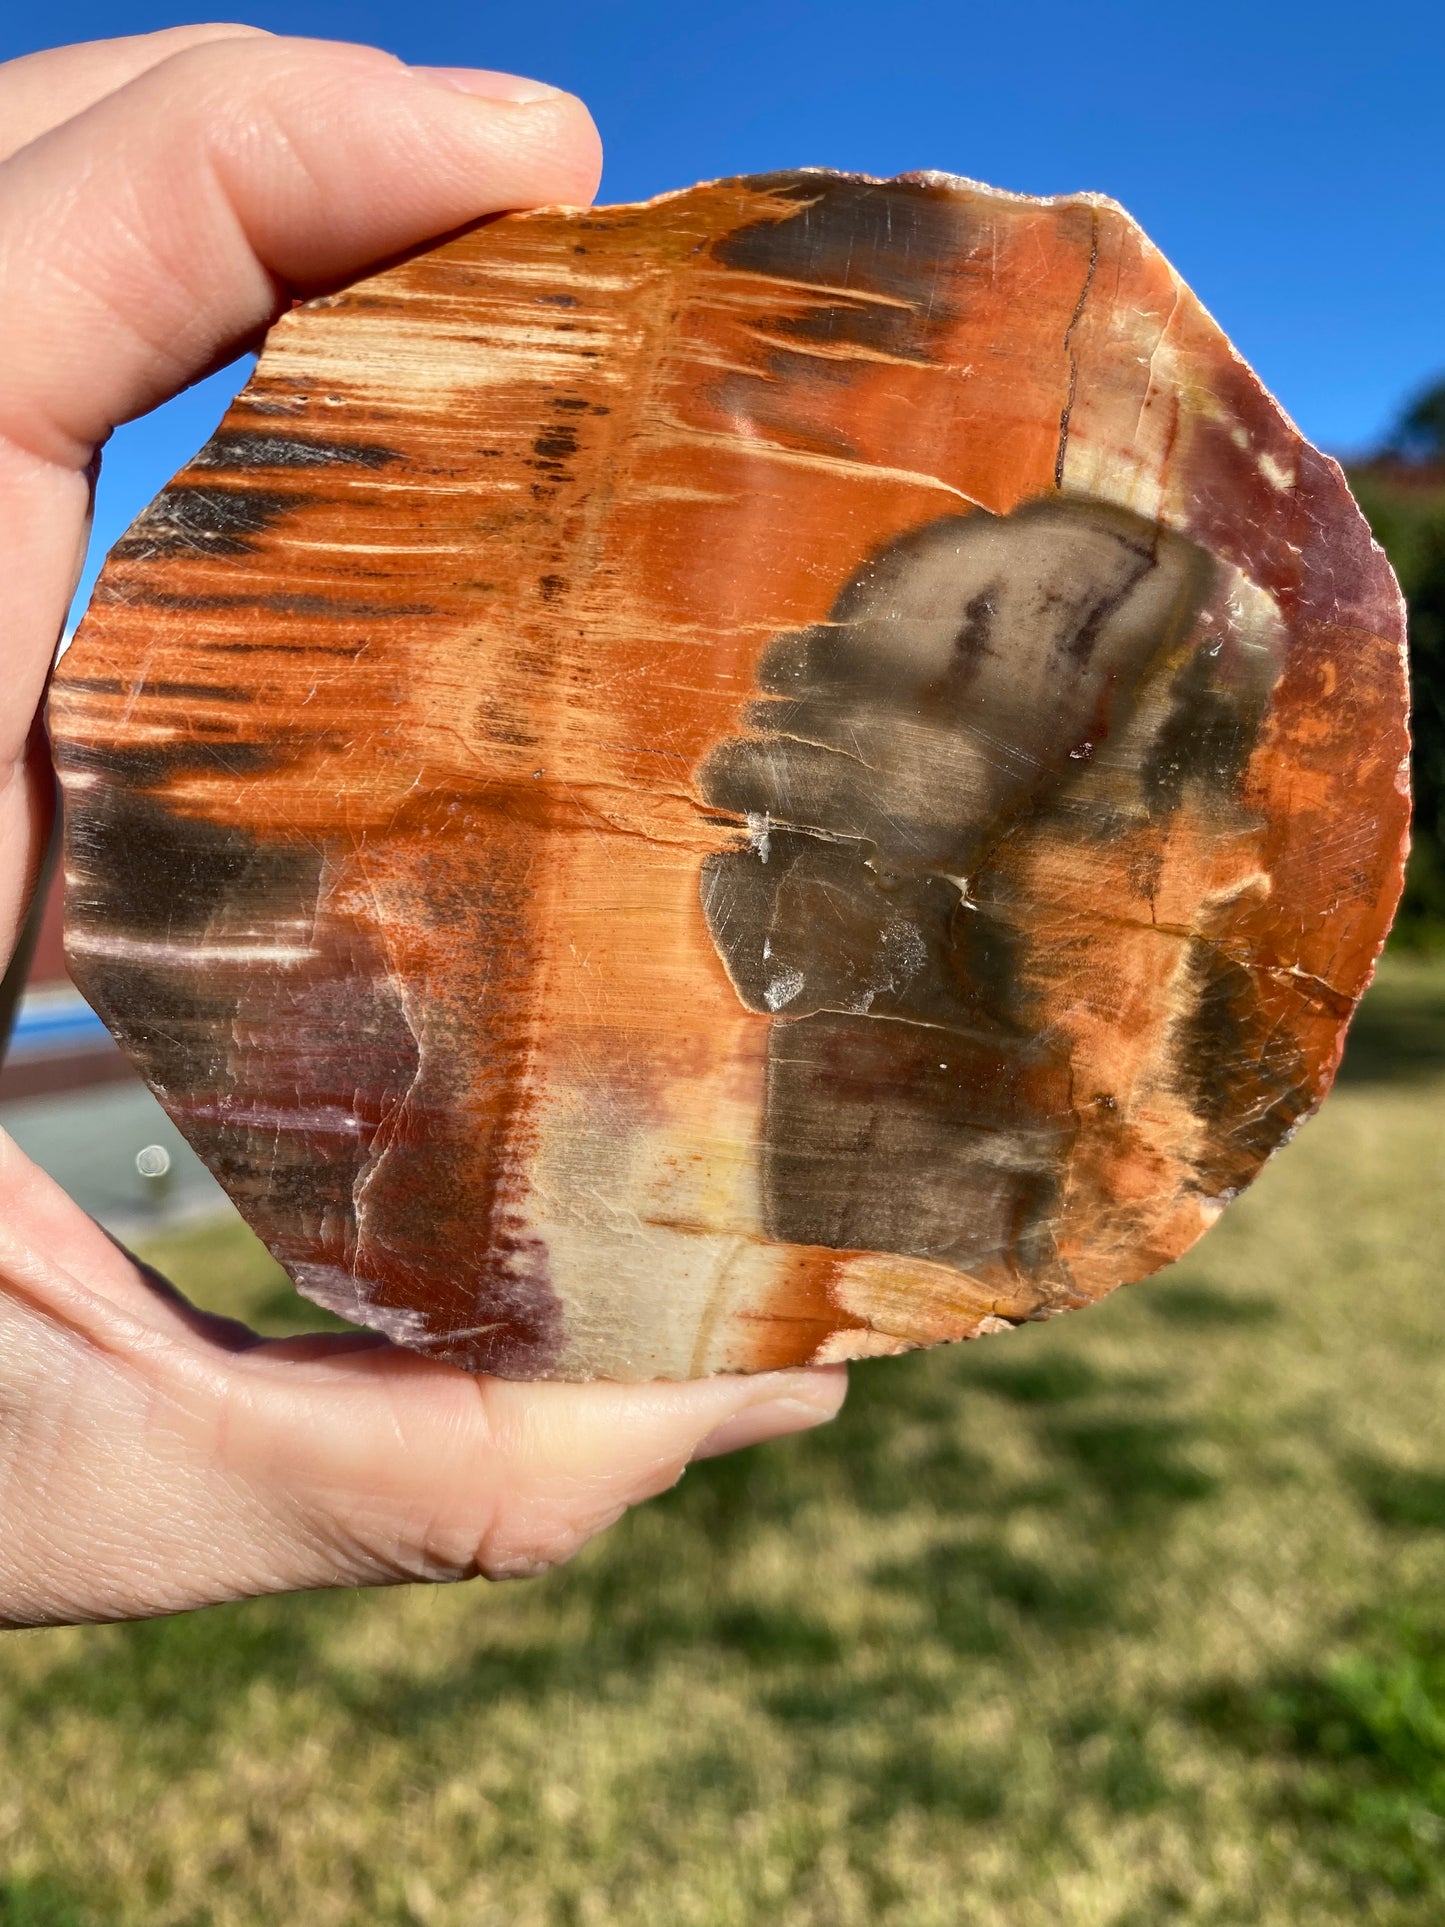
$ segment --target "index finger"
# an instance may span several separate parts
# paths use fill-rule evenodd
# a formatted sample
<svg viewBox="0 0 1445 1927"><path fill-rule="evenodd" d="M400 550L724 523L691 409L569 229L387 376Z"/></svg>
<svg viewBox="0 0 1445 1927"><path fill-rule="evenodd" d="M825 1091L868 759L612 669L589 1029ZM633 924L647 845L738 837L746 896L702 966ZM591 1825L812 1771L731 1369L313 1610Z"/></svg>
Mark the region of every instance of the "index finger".
<svg viewBox="0 0 1445 1927"><path fill-rule="evenodd" d="M14 59L0 67L0 161L180 51L218 39L269 38L262 29L236 24L185 25L149 33L48 49Z"/></svg>
<svg viewBox="0 0 1445 1927"><path fill-rule="evenodd" d="M0 722L0 848L11 853L9 873L0 873L0 944L9 949L27 887L26 858L44 810L40 779L21 776L24 745L83 556L92 452L111 429L179 391L267 323L292 295L348 278L381 259L493 211L592 198L599 169L599 142L585 107L571 96L509 77L464 73L428 79L375 49L253 35L187 47L22 148L0 167L0 574L6 592L8 701Z"/></svg>

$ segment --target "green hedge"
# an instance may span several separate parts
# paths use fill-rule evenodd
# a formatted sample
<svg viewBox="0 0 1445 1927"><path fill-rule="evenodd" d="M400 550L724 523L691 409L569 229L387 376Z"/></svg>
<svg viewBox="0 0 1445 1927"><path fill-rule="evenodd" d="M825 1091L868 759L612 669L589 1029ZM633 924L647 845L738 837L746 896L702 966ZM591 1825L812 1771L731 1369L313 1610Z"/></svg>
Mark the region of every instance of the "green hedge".
<svg viewBox="0 0 1445 1927"><path fill-rule="evenodd" d="M1349 477L1358 500L1394 568L1408 603L1413 717L1412 777L1415 801L1413 840L1405 896L1392 940L1397 948L1445 948L1445 381L1419 397L1403 417L1389 445L1377 458L1350 467Z"/></svg>

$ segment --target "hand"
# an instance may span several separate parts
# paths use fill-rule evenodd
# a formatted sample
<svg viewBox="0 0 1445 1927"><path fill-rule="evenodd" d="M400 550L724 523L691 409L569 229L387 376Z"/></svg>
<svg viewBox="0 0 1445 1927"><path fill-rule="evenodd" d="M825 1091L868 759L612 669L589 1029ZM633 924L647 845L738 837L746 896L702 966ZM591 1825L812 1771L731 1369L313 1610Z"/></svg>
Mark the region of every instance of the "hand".
<svg viewBox="0 0 1445 1927"><path fill-rule="evenodd" d="M142 1616L284 1589L532 1573L565 1558L630 1506L672 1485L688 1462L830 1418L843 1397L841 1371L803 1371L684 1384L523 1385L475 1378L363 1335L272 1342L191 1309L121 1251L0 1133L0 1623L23 1624ZM600 165L596 132L578 100L513 77L477 72L413 72L374 49L273 38L246 28L212 25L40 54L0 69L0 579L5 583L8 699L0 729L0 934L12 949L49 831L52 785L37 712L83 555L98 448L114 426L151 408L250 342L289 301L490 211L592 198Z"/></svg>

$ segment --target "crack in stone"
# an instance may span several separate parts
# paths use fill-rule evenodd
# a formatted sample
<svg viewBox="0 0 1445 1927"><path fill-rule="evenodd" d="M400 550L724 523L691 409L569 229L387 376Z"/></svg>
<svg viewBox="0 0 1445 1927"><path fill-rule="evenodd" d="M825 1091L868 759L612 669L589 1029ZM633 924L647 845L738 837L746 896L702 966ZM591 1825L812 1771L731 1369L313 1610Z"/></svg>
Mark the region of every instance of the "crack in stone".
<svg viewBox="0 0 1445 1927"><path fill-rule="evenodd" d="M377 1130L368 1146L366 1158L353 1180L351 1197L354 1239L351 1267L353 1282L360 1296L364 1245L367 1237L367 1193L398 1136L413 1095L422 1080L426 1064L426 1052L422 1032L409 1007L409 987L404 973L398 970L387 945L388 926L373 884L366 878L376 916L377 934L386 954L386 975L396 1000L396 1010L415 1047L415 1066L406 1088L390 1111L379 1120Z"/></svg>
<svg viewBox="0 0 1445 1927"><path fill-rule="evenodd" d="M1063 348L1068 360L1068 388L1060 419L1059 438L1055 466L1055 487L1062 491L1070 419L1075 400L1078 370L1072 340L1076 328L1082 317L1095 275L1098 259L1098 210L1091 210L1090 256L1085 280L1063 338Z"/></svg>

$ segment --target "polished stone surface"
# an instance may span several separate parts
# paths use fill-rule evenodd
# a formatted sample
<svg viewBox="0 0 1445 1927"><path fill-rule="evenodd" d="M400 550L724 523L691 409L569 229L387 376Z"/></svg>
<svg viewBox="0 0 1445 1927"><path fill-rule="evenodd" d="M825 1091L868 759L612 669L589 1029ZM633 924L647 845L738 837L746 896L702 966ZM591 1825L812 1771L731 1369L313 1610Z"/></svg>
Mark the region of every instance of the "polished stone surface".
<svg viewBox="0 0 1445 1927"><path fill-rule="evenodd" d="M66 801L71 968L170 1112L305 1293L423 1350L513 1376L682 1375L889 1352L1078 1307L1178 1256L1322 1098L1397 897L1406 813L1401 603L1336 467L1305 444L1170 268L1118 207L1092 196L1039 202L932 175L881 183L808 172L715 183L641 206L497 220L284 317L219 432L116 547L51 700Z"/></svg>

